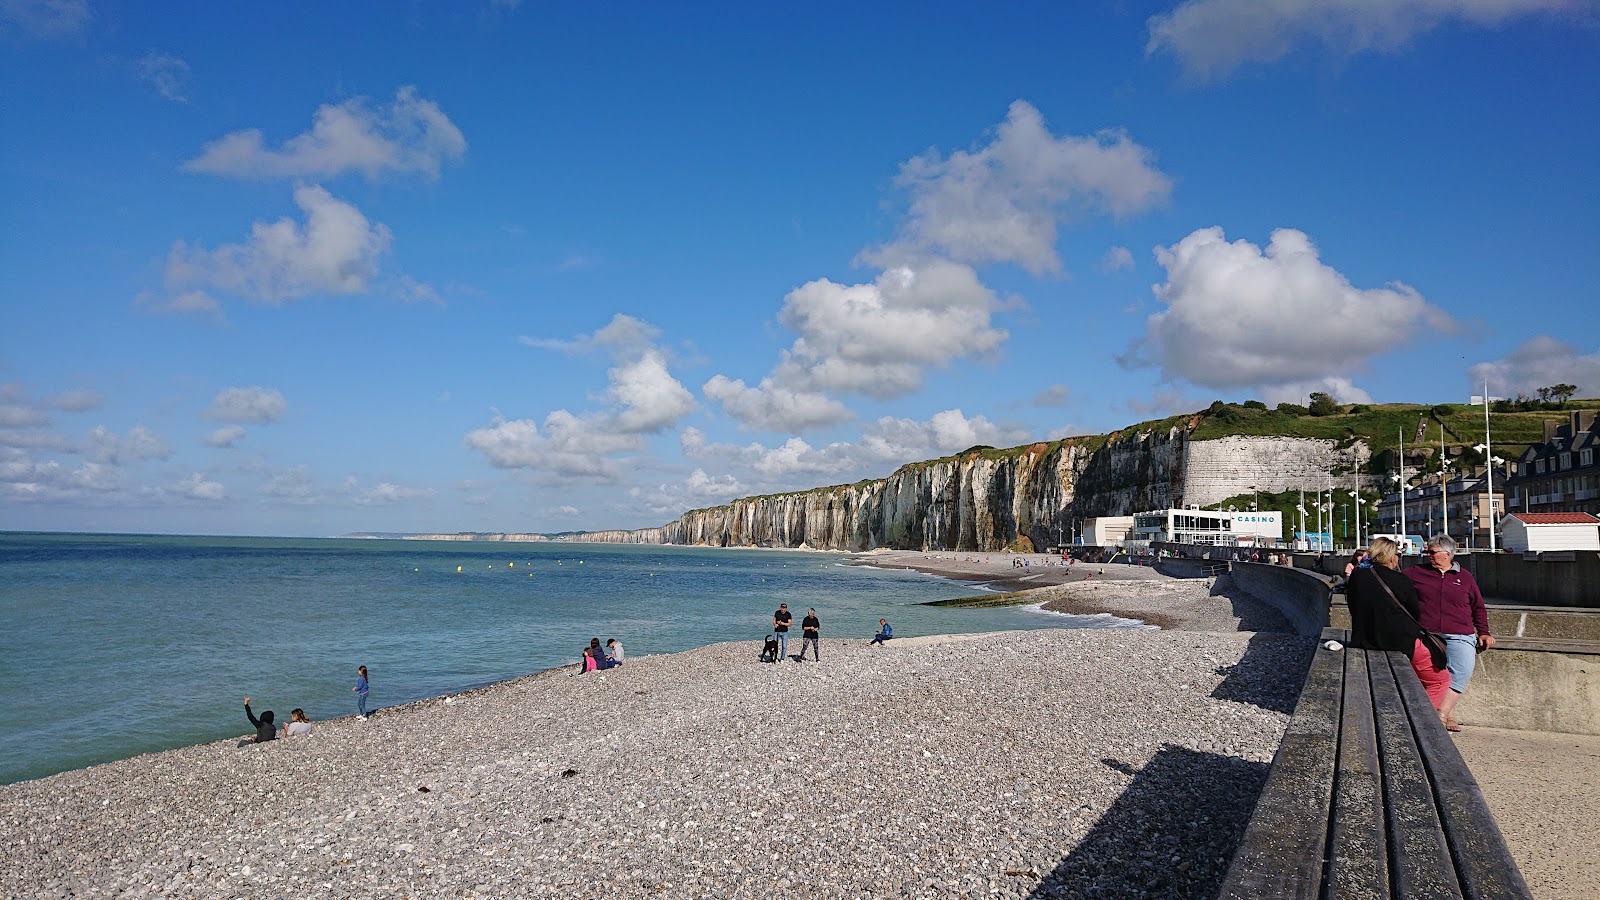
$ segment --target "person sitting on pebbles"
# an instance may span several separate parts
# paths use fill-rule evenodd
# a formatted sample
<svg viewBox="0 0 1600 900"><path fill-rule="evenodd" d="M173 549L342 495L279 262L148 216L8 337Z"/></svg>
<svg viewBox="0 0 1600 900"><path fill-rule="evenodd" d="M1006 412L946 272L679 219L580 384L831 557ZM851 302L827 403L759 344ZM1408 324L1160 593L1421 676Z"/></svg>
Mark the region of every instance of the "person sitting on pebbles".
<svg viewBox="0 0 1600 900"><path fill-rule="evenodd" d="M880 630L871 641L869 645L878 645L882 644L893 637L892 628L886 619L880 619Z"/></svg>
<svg viewBox="0 0 1600 900"><path fill-rule="evenodd" d="M244 710L252 726L256 728L256 734L253 739L241 741L241 745L248 743L260 743L273 740L276 736L276 728L274 724L274 715L272 711L264 711L259 718L253 714L250 705L250 699L247 695L244 699Z"/></svg>
<svg viewBox="0 0 1600 900"><path fill-rule="evenodd" d="M296 708L291 711L291 722L284 727L283 733L284 737L307 736L312 735L314 727L302 708Z"/></svg>

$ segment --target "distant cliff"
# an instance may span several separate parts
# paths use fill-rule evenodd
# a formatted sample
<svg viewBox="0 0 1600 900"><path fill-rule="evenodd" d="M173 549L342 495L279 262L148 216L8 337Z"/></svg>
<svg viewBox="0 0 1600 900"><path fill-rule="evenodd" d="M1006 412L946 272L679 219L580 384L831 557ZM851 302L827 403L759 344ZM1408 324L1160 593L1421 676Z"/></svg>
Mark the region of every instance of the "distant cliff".
<svg viewBox="0 0 1600 900"><path fill-rule="evenodd" d="M1360 440L1342 446L1330 439L1234 436L1208 441L1190 440L1191 422L1168 422L1154 428L1035 444L1006 450L976 448L957 456L905 465L884 479L783 494L743 498L722 506L690 511L665 526L635 531L609 531L563 536L563 540L729 547L737 546L861 551L876 548L990 551L1003 549L1023 536L1039 547L1061 543L1084 519L1187 504L1210 505L1240 494L1324 487L1330 471L1351 472L1364 465L1371 452Z"/></svg>

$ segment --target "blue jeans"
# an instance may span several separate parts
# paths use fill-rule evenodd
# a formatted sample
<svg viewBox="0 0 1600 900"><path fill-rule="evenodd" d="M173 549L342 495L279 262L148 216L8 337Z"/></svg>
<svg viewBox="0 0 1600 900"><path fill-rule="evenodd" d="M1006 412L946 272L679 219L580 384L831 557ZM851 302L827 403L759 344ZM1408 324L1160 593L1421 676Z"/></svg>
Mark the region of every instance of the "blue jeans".
<svg viewBox="0 0 1600 900"><path fill-rule="evenodd" d="M787 632L775 632L775 636L778 642L779 646L778 658L780 661L787 656L786 648Z"/></svg>
<svg viewBox="0 0 1600 900"><path fill-rule="evenodd" d="M1440 634L1445 641L1447 656L1447 667L1450 674L1450 689L1457 693L1464 693L1475 670L1477 634Z"/></svg>
<svg viewBox="0 0 1600 900"><path fill-rule="evenodd" d="M367 706L368 692L357 692L357 702L358 714L361 716L367 716Z"/></svg>

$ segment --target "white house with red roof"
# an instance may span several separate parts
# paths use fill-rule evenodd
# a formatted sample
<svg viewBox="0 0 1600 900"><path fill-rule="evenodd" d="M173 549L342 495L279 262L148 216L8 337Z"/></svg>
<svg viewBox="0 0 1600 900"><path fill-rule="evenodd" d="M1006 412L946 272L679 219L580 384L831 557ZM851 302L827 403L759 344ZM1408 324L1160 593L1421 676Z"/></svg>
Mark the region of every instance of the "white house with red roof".
<svg viewBox="0 0 1600 900"><path fill-rule="evenodd" d="M1506 550L1516 552L1572 551L1600 551L1600 518L1588 512L1563 512L1559 513L1512 513L1503 518L1500 525L1502 545Z"/></svg>

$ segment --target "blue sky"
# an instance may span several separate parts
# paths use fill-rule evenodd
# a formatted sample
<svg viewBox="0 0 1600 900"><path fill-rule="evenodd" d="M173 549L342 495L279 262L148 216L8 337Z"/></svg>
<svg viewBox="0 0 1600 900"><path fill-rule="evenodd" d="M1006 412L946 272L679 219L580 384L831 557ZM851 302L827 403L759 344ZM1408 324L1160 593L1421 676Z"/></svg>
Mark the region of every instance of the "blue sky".
<svg viewBox="0 0 1600 900"><path fill-rule="evenodd" d="M1351 401L1463 402L1484 377L1498 396L1565 381L1600 397L1600 6L1593 0L1185 0L1043 4L616 4L578 9L515 2L163 5L67 0L0 0L0 369L0 529L320 535L360 531L551 531L652 526L731 498L884 476L901 464L964 450L1098 432L1223 400L1301 401L1314 389Z"/></svg>

